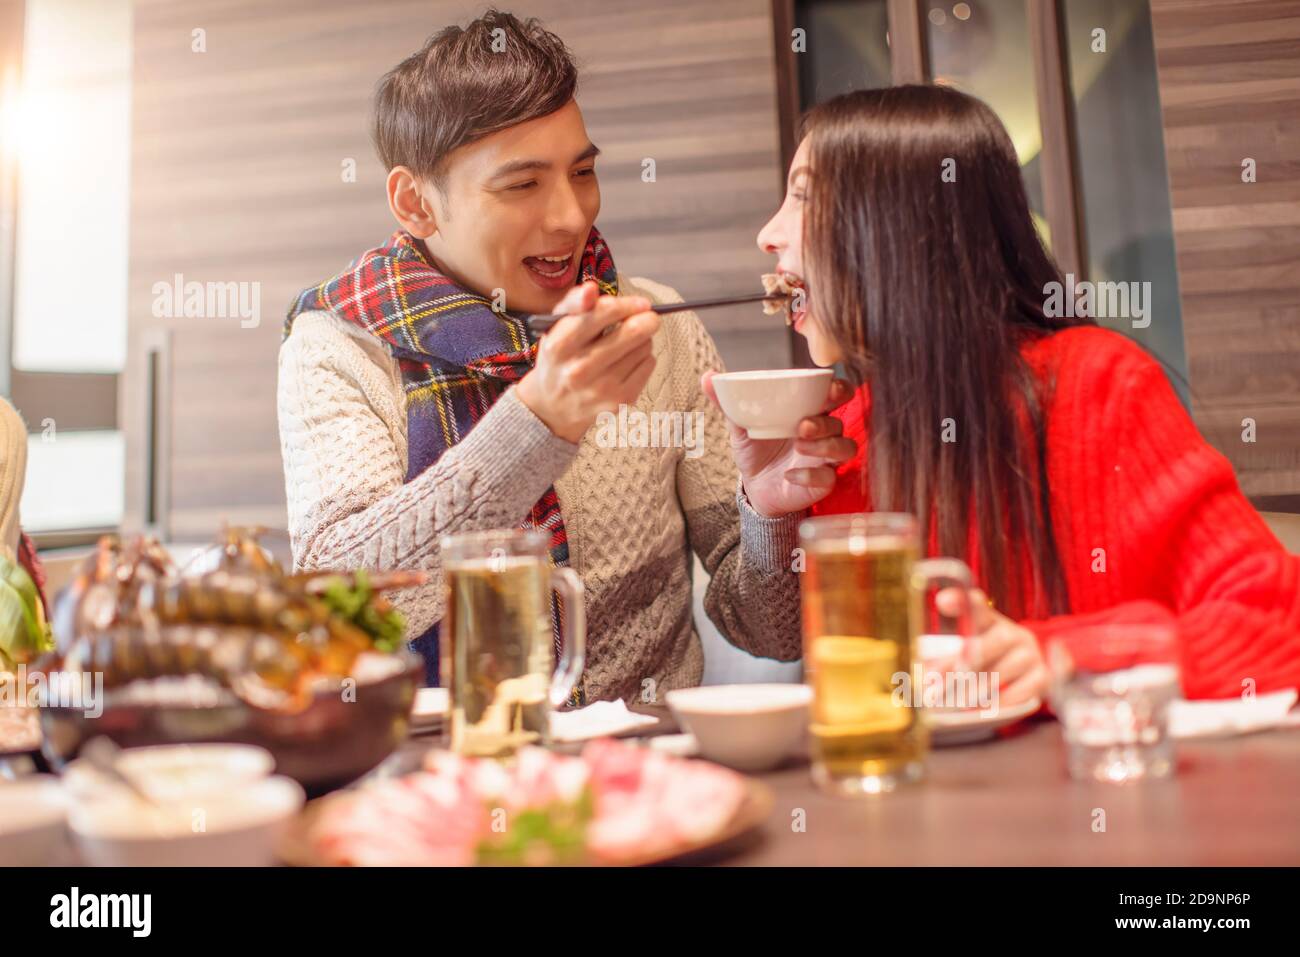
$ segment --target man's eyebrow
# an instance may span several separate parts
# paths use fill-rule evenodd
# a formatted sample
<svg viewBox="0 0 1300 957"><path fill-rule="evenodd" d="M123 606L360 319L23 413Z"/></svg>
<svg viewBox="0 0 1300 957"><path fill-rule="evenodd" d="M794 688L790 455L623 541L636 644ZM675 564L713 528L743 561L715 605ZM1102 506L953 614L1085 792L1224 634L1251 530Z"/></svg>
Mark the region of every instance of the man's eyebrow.
<svg viewBox="0 0 1300 957"><path fill-rule="evenodd" d="M508 162L499 167L489 176L489 180L496 180L512 174L529 171L550 169L551 163L538 159L524 159Z"/></svg>
<svg viewBox="0 0 1300 957"><path fill-rule="evenodd" d="M521 159L506 163L499 167L488 177L489 181L497 180L510 175L530 171L541 171L550 169L552 165L549 161L537 159ZM589 144L572 162L576 164L599 155L600 149L593 144Z"/></svg>

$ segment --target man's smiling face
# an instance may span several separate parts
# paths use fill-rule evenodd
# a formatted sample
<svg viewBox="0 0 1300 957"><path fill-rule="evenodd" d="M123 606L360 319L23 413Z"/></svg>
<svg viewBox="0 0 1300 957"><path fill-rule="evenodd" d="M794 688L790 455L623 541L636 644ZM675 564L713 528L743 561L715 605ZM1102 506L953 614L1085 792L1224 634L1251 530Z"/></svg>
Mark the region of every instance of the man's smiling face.
<svg viewBox="0 0 1300 957"><path fill-rule="evenodd" d="M452 151L447 158L441 187L422 181L418 189L435 224L433 233L422 237L438 266L462 285L491 299L497 290L505 290L505 308L514 312L549 313L575 281L585 243L600 208L600 194L594 166L598 151L589 139L579 106L573 100L557 111L489 135Z"/></svg>

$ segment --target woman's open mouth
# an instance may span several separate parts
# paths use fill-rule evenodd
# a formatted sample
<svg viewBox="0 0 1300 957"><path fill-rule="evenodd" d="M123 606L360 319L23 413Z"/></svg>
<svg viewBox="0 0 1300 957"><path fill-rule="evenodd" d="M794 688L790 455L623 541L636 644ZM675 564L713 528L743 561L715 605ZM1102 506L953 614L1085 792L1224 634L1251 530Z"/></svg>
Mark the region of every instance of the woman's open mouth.
<svg viewBox="0 0 1300 957"><path fill-rule="evenodd" d="M571 252L566 254L524 257L523 263L531 279L543 288L550 289L558 289L573 284L576 275L577 259Z"/></svg>
<svg viewBox="0 0 1300 957"><path fill-rule="evenodd" d="M806 305L807 293L804 281L801 277L786 271L764 274L761 278L766 293L790 297L785 299L775 299L764 302L764 311L768 314L784 313L788 325L792 325L797 330L807 312Z"/></svg>

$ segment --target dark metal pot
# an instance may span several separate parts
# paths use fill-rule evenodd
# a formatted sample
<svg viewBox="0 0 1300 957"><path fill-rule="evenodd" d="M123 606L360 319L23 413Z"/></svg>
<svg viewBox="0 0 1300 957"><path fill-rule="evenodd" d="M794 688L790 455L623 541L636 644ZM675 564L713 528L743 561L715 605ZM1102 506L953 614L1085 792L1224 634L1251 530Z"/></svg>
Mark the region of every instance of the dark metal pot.
<svg viewBox="0 0 1300 957"><path fill-rule="evenodd" d="M346 696L339 690L320 691L306 709L292 714L256 709L237 701L213 707L190 707L172 704L113 703L110 696L100 716L90 717L81 708L41 707L42 752L51 767L57 770L76 757L85 741L104 734L121 747L210 742L253 744L265 748L276 758L277 772L297 780L312 797L356 781L390 755L408 735L412 703L424 674L423 658L404 650L401 670L375 681L355 684L354 695Z"/></svg>

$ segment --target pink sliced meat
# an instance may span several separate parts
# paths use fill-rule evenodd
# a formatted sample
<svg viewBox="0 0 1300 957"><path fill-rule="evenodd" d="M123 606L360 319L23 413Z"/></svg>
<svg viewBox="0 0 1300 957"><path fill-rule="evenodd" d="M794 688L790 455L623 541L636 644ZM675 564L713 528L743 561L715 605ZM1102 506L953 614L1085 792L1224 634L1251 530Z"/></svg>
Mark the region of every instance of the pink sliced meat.
<svg viewBox="0 0 1300 957"><path fill-rule="evenodd" d="M487 826L487 810L472 792L459 786L454 777L418 772L396 780L381 782L348 794L326 805L314 829L314 848L326 860L335 864L402 866L408 865L461 866L473 864L476 847Z"/></svg>
<svg viewBox="0 0 1300 957"><path fill-rule="evenodd" d="M329 800L314 825L311 843L318 854L329 863L358 865L472 865L479 844L490 835L495 809L517 810L572 805L589 792L593 798L594 816L587 826L586 843L592 858L611 863L662 855L713 837L731 821L746 796L745 780L733 772L705 762L685 760L610 739L591 741L576 759L537 748L522 748L512 765L460 757L443 751L430 752L423 770L398 779L377 783Z"/></svg>

